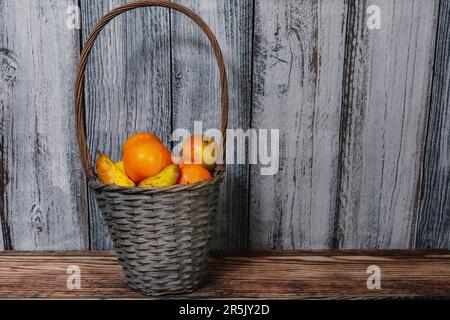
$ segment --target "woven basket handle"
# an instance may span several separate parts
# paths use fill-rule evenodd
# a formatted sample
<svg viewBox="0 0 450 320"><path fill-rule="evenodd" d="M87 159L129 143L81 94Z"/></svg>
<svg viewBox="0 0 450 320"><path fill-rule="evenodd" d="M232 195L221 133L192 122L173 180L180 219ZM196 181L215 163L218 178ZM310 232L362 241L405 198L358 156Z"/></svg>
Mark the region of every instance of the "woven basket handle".
<svg viewBox="0 0 450 320"><path fill-rule="evenodd" d="M204 32L208 38L214 51L219 69L220 73L221 89L221 110L222 114L221 123L221 129L223 137L223 145L225 146L226 133L228 118L228 84L224 61L221 49L215 36L204 20L191 10L183 6L164 0L143 0L126 4L114 9L100 20L91 32L82 52L79 65L77 71L75 86L75 100L76 122L77 137L80 150L82 163L88 180L94 182L96 179L96 175L92 166L86 138L83 111L84 89L84 75L89 55L97 37L106 25L117 16L130 10L145 7L164 7L175 10L184 14L191 18ZM225 170L225 166L219 166L219 170ZM225 159L225 147L223 153Z"/></svg>

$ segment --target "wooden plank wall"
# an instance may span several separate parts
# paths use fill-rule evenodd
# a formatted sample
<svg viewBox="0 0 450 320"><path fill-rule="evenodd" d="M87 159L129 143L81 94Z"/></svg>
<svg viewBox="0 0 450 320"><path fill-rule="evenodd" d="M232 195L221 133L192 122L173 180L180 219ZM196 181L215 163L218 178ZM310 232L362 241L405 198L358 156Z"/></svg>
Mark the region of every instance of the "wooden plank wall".
<svg viewBox="0 0 450 320"><path fill-rule="evenodd" d="M336 201L339 143L339 133L341 102L341 87L344 52L346 9L344 1L261 1L256 1L255 20L255 58L252 127L257 128L281 128L281 150L280 171L276 176L260 176L260 167L255 167L251 175L250 248L317 248L330 247L333 237Z"/></svg>
<svg viewBox="0 0 450 320"><path fill-rule="evenodd" d="M27 250L68 249L88 249L87 228L87 207L85 199L85 184L82 176L75 137L73 105L73 78L80 49L79 32L67 30L65 13L68 6L77 3L73 1L0 1L0 28L1 68L0 99L2 176L1 183L2 196L1 215L5 249Z"/></svg>
<svg viewBox="0 0 450 320"><path fill-rule="evenodd" d="M319 0L280 0L173 0L195 10L205 19L217 36L224 52L230 81L230 128L255 128L280 129L280 170L277 176L260 176L260 166L229 166L222 192L213 248L237 249L304 248L404 248L421 247L450 248L450 118L450 37L449 28L450 4L439 0ZM107 12L128 0L66 0L62 1L0 0L0 132L0 250L110 249L112 245L92 194L87 189L80 167L74 129L73 100L73 79L81 46L94 24ZM203 120L205 128L219 125L219 84L215 61L205 36L187 18L164 9L151 8L130 12L114 20L102 33L92 52L86 75L86 112L87 132L92 155L98 149L119 160L121 145L129 134L143 130L154 130L168 143L172 129L182 127L192 130L193 120ZM82 30L66 29L66 8L71 4L81 5ZM366 25L368 5L378 5L381 10L381 30L369 30Z"/></svg>
<svg viewBox="0 0 450 320"><path fill-rule="evenodd" d="M436 46L436 58L434 70L432 97L427 130L428 132L425 147L425 156L423 180L420 198L421 199L417 227L416 246L426 248L450 248L450 113L449 109L450 99L450 1L441 1Z"/></svg>
<svg viewBox="0 0 450 320"><path fill-rule="evenodd" d="M349 8L349 22L346 41L346 54L343 97L343 110L341 132L341 156L337 242L341 248L382 248L386 247L405 248L412 246L417 208L417 195L422 168L429 100L434 59L434 49L439 3L430 1L387 0L377 2L383 14L383 26L381 30L369 30L365 24L366 1L352 1Z"/></svg>

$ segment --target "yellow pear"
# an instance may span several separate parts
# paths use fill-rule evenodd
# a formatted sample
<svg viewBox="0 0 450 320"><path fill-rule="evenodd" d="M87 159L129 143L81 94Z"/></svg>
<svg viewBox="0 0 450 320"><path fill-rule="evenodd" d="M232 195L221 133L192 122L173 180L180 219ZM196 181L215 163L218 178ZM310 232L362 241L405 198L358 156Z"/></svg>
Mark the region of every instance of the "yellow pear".
<svg viewBox="0 0 450 320"><path fill-rule="evenodd" d="M121 162L117 162L114 164L118 167L120 171L126 175L124 167L123 161L119 161Z"/></svg>
<svg viewBox="0 0 450 320"><path fill-rule="evenodd" d="M162 172L155 176L146 179L139 184L139 187L144 188L155 188L168 187L172 186L176 184L180 174L180 170L178 166L173 164L163 170Z"/></svg>
<svg viewBox="0 0 450 320"><path fill-rule="evenodd" d="M121 169L121 168L114 163L109 157L103 154L99 154L99 158L97 159L96 166L97 175L102 183L108 185L114 185L126 187L134 187L135 183L130 179L126 175Z"/></svg>

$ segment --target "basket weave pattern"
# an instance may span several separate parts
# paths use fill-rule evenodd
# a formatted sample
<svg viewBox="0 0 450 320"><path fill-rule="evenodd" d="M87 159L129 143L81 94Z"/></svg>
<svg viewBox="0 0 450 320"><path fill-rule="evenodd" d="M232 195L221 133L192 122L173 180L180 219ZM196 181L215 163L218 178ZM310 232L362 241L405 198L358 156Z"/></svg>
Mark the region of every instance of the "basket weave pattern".
<svg viewBox="0 0 450 320"><path fill-rule="evenodd" d="M82 52L75 85L75 106L78 138L82 163L91 188L95 193L98 204L107 223L121 265L128 283L130 287L150 296L191 292L196 289L204 278L207 268L209 245L212 232L212 226L216 212L220 187L225 169L224 165L217 167L213 180L193 185L177 185L172 187L156 189L133 188L103 185L98 180L92 166L85 134L83 106L84 74L90 52L101 30L115 17L125 12L136 8L157 6L169 8L180 12L190 17L203 30L210 41L216 57L220 73L222 94L221 107L222 114L221 125L224 144L228 118L227 79L222 53L215 36L203 20L189 9L168 1L146 0L127 4L113 10L99 21L92 31Z"/></svg>
<svg viewBox="0 0 450 320"><path fill-rule="evenodd" d="M153 295L188 292L195 290L201 282L206 272L210 238L212 233L212 226L216 211L221 177L216 177L215 181L194 189L171 192L155 192L144 190L133 192L122 191L115 188L98 185L91 185L96 195L97 201L107 223L117 251L118 257L130 287L147 294Z"/></svg>

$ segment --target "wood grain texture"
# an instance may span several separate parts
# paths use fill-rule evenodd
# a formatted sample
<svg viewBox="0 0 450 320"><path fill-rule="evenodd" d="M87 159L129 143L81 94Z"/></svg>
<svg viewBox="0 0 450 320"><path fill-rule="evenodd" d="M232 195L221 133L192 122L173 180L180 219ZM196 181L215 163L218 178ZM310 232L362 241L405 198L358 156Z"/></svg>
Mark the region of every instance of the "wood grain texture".
<svg viewBox="0 0 450 320"><path fill-rule="evenodd" d="M109 155L116 161L121 159L122 145L128 136L141 131L151 131L159 135L167 144L171 130L170 54L169 10L162 8L142 8L123 14L111 22L103 31L93 49L86 75L86 123L91 155L95 160L95 151L99 150ZM97 206L93 193L89 192L91 244L92 249L97 250L111 249L112 245L108 232ZM82 1L83 29L83 42L87 37L88 33L99 19L113 8L128 1L117 0Z"/></svg>
<svg viewBox="0 0 450 320"><path fill-rule="evenodd" d="M207 38L197 26L186 17L176 13L172 13L172 30L173 118L174 128L185 128L193 132L194 121L202 121L204 130L211 128L220 128L220 90L219 75L215 58ZM216 35L223 52L229 77L229 128L239 128L245 131L250 127L251 102L251 78L252 20L253 2L249 0L212 0L208 1L198 0L177 0L176 2L192 9L204 19ZM246 248L248 240L248 193L249 167L245 165L229 165L225 182L222 186L213 244L214 248Z"/></svg>
<svg viewBox="0 0 450 320"><path fill-rule="evenodd" d="M321 299L426 298L438 297L443 298L450 298L450 253L446 251L302 251L239 253L231 255L214 255L210 261L209 274L204 284L198 291L186 296L176 296L177 299L188 298L234 299L239 298L306 299ZM0 298L76 298L103 299L145 298L138 293L127 288L121 269L113 253L37 253L33 254L11 253L0 255ZM68 276L67 268L73 264L81 268L81 290L69 290L66 285ZM371 290L367 289L368 268L372 265L377 265L381 271L381 290Z"/></svg>
<svg viewBox="0 0 450 320"><path fill-rule="evenodd" d="M1 133L0 148L0 250L11 249L11 239L8 215L6 204L7 197L5 188L8 183L8 176L6 158L5 141L4 137L6 133L5 128L9 119L6 112L10 100L11 90L13 84L15 80L18 66L17 57L11 52L4 48L0 48L0 105L1 109L0 128Z"/></svg>
<svg viewBox="0 0 450 320"><path fill-rule="evenodd" d="M428 125L428 133L426 146L423 183L420 211L419 210L416 243L416 247L439 248L450 248L450 31L450 1L441 1L437 35L437 40L431 107Z"/></svg>
<svg viewBox="0 0 450 320"><path fill-rule="evenodd" d="M342 149L339 202L339 224L337 230L337 242L340 248L407 248L413 246L417 208L417 196L423 159L425 131L428 113L434 50L438 1L385 0L375 2L381 8L382 30L369 30L366 25L366 9L369 3L365 1L349 2L349 15L347 28L341 145Z"/></svg>
<svg viewBox="0 0 450 320"><path fill-rule="evenodd" d="M345 1L274 1L256 0L255 21L253 117L252 128L280 129L280 172L274 176L261 176L258 166L253 168L251 177L250 226L250 248L326 248L332 246L336 201L339 146L339 132L346 12Z"/></svg>
<svg viewBox="0 0 450 320"><path fill-rule="evenodd" d="M24 250L59 250L88 249L87 228L87 211L85 191L75 137L73 106L73 78L79 53L79 31L66 28L66 8L70 5L76 4L76 1L0 1L0 62L1 176L0 185L2 196L0 211L4 245L7 249Z"/></svg>
<svg viewBox="0 0 450 320"><path fill-rule="evenodd" d="M5 249L3 238L3 228L0 223L0 251L6 250Z"/></svg>

